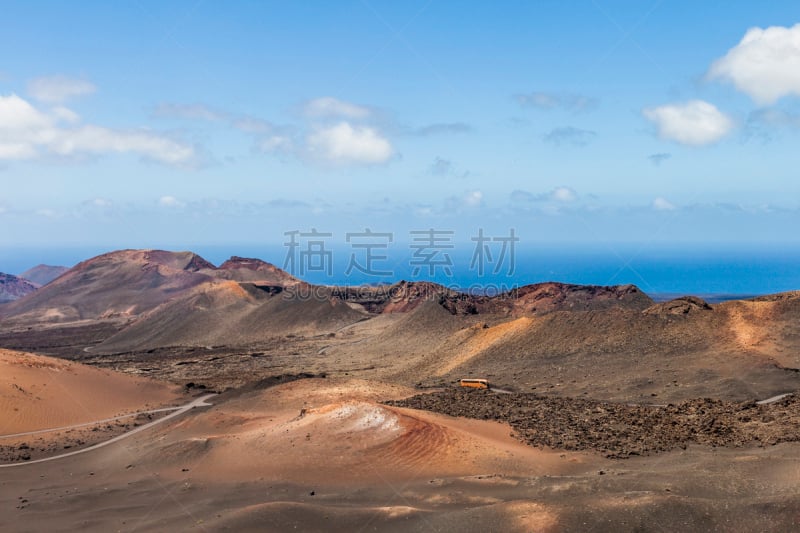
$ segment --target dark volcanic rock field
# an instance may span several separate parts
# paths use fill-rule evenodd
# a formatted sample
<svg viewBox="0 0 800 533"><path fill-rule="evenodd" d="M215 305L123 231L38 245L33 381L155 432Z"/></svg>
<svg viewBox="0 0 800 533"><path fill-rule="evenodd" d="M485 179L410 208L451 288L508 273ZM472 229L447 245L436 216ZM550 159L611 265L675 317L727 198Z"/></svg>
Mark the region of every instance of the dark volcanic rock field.
<svg viewBox="0 0 800 533"><path fill-rule="evenodd" d="M449 415L506 422L513 427L519 439L531 445L568 450L590 450L600 452L611 458L624 458L661 452L696 444L714 447L736 447L773 445L782 442L800 441L800 402L795 395L767 405L759 405L754 402L737 403L708 399L697 399L664 406L631 405L570 398L546 397L530 393L518 394L498 394L488 391L451 388L439 392L418 395L407 399L386 403L396 406L428 410Z"/></svg>

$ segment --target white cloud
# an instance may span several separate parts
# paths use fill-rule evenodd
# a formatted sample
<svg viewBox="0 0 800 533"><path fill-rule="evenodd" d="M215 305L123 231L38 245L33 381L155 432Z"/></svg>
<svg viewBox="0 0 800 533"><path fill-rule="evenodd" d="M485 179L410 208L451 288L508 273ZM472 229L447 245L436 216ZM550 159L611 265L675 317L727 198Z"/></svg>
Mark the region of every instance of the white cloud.
<svg viewBox="0 0 800 533"><path fill-rule="evenodd" d="M578 194L574 191L568 187L558 187L554 189L550 196L557 202L574 202L577 197L578 199Z"/></svg>
<svg viewBox="0 0 800 533"><path fill-rule="evenodd" d="M28 93L35 99L48 104L57 104L62 103L72 98L86 95L94 93L96 89L93 84L85 80L74 79L63 76L40 77L29 82L28 87Z"/></svg>
<svg viewBox="0 0 800 533"><path fill-rule="evenodd" d="M375 164L384 163L392 157L393 151L391 144L376 129L365 126L354 126L347 122L341 122L333 126L325 127L319 127L307 137L307 150L313 159L335 164Z"/></svg>
<svg viewBox="0 0 800 533"><path fill-rule="evenodd" d="M676 206L663 197L658 197L653 201L652 206L653 208L660 211L670 211L676 209Z"/></svg>
<svg viewBox="0 0 800 533"><path fill-rule="evenodd" d="M51 120L46 114L39 111L26 101L15 94L8 96L0 96L0 126L5 130L33 130L45 128L50 126Z"/></svg>
<svg viewBox="0 0 800 533"><path fill-rule="evenodd" d="M114 203L110 200L105 198L101 198L99 197L92 200L91 204L96 207L105 208L111 207Z"/></svg>
<svg viewBox="0 0 800 533"><path fill-rule="evenodd" d="M681 144L698 146L714 143L729 133L734 127L734 121L716 108L713 104L699 100L693 100L685 103L667 105L643 110L643 115L656 125L659 136L663 139L671 140Z"/></svg>
<svg viewBox="0 0 800 533"><path fill-rule="evenodd" d="M36 150L32 145L25 143L0 142L0 160L15 160L30 159L36 156Z"/></svg>
<svg viewBox="0 0 800 533"><path fill-rule="evenodd" d="M0 96L0 160L31 159L47 155L74 156L113 153L130 153L168 164L187 164L195 157L194 148L147 130L117 130L95 125L79 125L80 117L67 108L57 107L48 112L41 111L19 96L13 94L8 96Z"/></svg>
<svg viewBox="0 0 800 533"><path fill-rule="evenodd" d="M477 207L483 204L483 193L478 190L474 190L466 193L463 199L464 205L468 207Z"/></svg>
<svg viewBox="0 0 800 533"><path fill-rule="evenodd" d="M535 194L527 191L517 189L513 191L510 196L511 202L517 204L523 204L535 202L557 202L566 203L573 202L578 199L578 193L572 188L565 186L560 186L546 193Z"/></svg>
<svg viewBox="0 0 800 533"><path fill-rule="evenodd" d="M304 111L307 116L314 118L343 118L357 120L369 119L373 112L369 108L355 104L339 100L332 97L321 97L307 102L304 107Z"/></svg>
<svg viewBox="0 0 800 533"><path fill-rule="evenodd" d="M257 142L257 146L260 151L271 153L278 152L287 152L291 151L293 147L293 143L290 137L279 135L273 135Z"/></svg>
<svg viewBox="0 0 800 533"><path fill-rule="evenodd" d="M169 208L176 208L183 207L185 204L173 196L169 195L166 195L159 198L158 203L159 206Z"/></svg>
<svg viewBox="0 0 800 533"><path fill-rule="evenodd" d="M563 187L558 187L552 191L550 195L553 200L561 202L571 202L577 200L577 194L572 188L561 186Z"/></svg>
<svg viewBox="0 0 800 533"><path fill-rule="evenodd" d="M170 164L179 164L190 160L195 155L192 147L180 144L170 139L153 134L147 131L119 131L97 126L88 125L76 129L60 131L55 141L50 144L50 150L60 155L73 155L82 153L99 154L114 152L119 153L135 153L151 159Z"/></svg>
<svg viewBox="0 0 800 533"><path fill-rule="evenodd" d="M52 109L52 114L59 120L70 123L76 123L80 121L80 117L77 113L63 106L59 106Z"/></svg>
<svg viewBox="0 0 800 533"><path fill-rule="evenodd" d="M792 27L771 26L765 29L755 27L748 30L740 42L728 51L726 55L714 62L709 69L708 78L728 80L739 90L747 94L759 105L770 105L786 95L800 96L800 24L796 24Z"/></svg>
<svg viewBox="0 0 800 533"><path fill-rule="evenodd" d="M245 133L257 134L271 131L276 128L272 123L255 117L245 115L233 119L231 125L235 128Z"/></svg>
<svg viewBox="0 0 800 533"><path fill-rule="evenodd" d="M462 196L452 196L445 199L444 206L445 213L450 213L464 209L478 208L484 206L484 196L482 191L478 190L473 190L469 191L465 191Z"/></svg>
<svg viewBox="0 0 800 533"><path fill-rule="evenodd" d="M241 115L201 104L163 103L153 109L152 116L159 118L207 121L227 125L253 137L253 151L269 154L293 156L305 162L323 163L334 166L376 164L387 162L395 153L392 146L377 124L374 109L329 97L321 97L305 102L302 108L303 122L296 124L278 125L251 115ZM421 135L460 131L464 131L470 127L460 123L443 123L430 125L417 131Z"/></svg>

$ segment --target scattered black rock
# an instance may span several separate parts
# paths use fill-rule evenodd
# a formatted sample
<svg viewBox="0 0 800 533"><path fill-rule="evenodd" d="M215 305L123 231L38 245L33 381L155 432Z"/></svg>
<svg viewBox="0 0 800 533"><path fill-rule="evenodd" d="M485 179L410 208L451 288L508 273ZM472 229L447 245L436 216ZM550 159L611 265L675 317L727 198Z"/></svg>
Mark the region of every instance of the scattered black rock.
<svg viewBox="0 0 800 533"><path fill-rule="evenodd" d="M385 404L433 411L453 416L507 422L512 426L516 437L530 445L577 451L593 450L612 458L620 458L657 453L696 444L714 447L739 447L800 441L800 400L795 395L768 405L758 405L751 401L739 403L708 399L696 399L663 406L633 405L598 401L578 398L546 397L534 393L496 394L490 391L451 388Z"/></svg>

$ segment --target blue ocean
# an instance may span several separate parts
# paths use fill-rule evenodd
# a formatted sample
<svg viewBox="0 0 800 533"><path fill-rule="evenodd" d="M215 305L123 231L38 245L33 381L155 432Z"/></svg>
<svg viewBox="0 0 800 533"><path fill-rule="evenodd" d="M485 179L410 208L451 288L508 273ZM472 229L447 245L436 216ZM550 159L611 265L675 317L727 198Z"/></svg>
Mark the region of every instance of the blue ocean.
<svg viewBox="0 0 800 533"><path fill-rule="evenodd" d="M616 244L604 245L527 245L504 253L498 248L477 253L473 242L444 249L424 250L406 244L369 249L350 246L330 249L292 249L282 245L173 245L160 248L175 250L192 250L217 265L233 255L259 258L284 268L302 279L317 284L340 285L389 284L399 280L429 280L457 289L478 293L503 291L517 286L546 281L602 285L634 284L654 298L659 300L690 294L714 300L760 295L800 289L800 247L725 244L657 245ZM39 263L72 266L80 261L108 251L113 248L87 247L56 248L0 248L0 272L18 274Z"/></svg>

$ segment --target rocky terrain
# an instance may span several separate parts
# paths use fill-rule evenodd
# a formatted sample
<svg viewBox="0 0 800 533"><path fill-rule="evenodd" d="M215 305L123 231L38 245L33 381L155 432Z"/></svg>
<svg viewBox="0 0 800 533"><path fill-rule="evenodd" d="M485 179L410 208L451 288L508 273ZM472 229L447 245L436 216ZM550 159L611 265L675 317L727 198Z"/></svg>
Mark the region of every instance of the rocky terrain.
<svg viewBox="0 0 800 533"><path fill-rule="evenodd" d="M37 285L23 278L8 274L0 273L0 303L12 302L36 291Z"/></svg>
<svg viewBox="0 0 800 533"><path fill-rule="evenodd" d="M402 281L392 285L376 287L346 287L333 289L333 296L361 306L372 314L383 313L409 312L426 300L434 300L454 315L488 314L506 316L540 315L556 311L584 311L620 307L642 310L653 304L652 300L633 285L608 287L575 285L551 282L529 285L494 295L462 293L431 282L414 282Z"/></svg>
<svg viewBox="0 0 800 533"><path fill-rule="evenodd" d="M739 403L708 399L695 399L667 405L633 405L572 398L557 398L530 394L500 394L490 391L449 388L443 391L417 395L411 398L388 403L396 406L424 409L449 415L504 422L510 424L519 439L531 445L567 450L589 450L599 452L610 458L622 458L664 452L697 444L712 447L760 447L800 441L800 402L794 395L766 405L759 405L754 401Z"/></svg>

